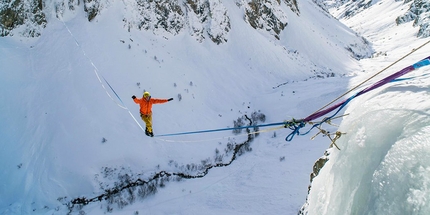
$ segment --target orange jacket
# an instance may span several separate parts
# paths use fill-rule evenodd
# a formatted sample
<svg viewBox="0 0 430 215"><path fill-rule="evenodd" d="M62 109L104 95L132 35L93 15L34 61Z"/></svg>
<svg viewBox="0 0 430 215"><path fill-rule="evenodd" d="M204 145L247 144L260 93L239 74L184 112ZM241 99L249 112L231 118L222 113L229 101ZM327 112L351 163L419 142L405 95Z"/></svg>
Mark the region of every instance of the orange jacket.
<svg viewBox="0 0 430 215"><path fill-rule="evenodd" d="M155 104L159 104L168 102L168 100L166 99L162 99L150 98L149 101L143 98L137 98L133 99L135 103L140 105L140 113L146 115L151 114L152 112L152 105Z"/></svg>

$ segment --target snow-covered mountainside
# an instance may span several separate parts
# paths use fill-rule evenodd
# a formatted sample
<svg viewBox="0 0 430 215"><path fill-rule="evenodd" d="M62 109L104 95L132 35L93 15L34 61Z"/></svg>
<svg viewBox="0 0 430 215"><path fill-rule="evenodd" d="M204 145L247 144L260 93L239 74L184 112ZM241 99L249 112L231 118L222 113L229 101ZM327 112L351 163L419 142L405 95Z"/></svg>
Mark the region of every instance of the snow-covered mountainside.
<svg viewBox="0 0 430 215"><path fill-rule="evenodd" d="M392 62L420 42L412 25L385 21L360 23L359 18L342 19L342 23L313 1L263 0L161 0L157 1L43 0L27 1L14 0L0 3L0 145L0 214L152 214L297 214L306 199L312 166L331 143L323 134L310 141L317 131L313 131L306 136L295 136L291 143L284 140L292 131L281 126L273 128L256 128L173 136L156 136L160 134L251 126L305 117L347 90L364 76ZM139 108L131 99L132 94L141 97L144 90L149 90L154 98L175 98L171 102L153 106L155 138L145 137L144 125L139 115ZM313 185L303 212L318 210L330 204L314 204L315 197L330 193L318 192L324 188ZM361 133L347 127L362 117L355 115L338 129L351 133ZM346 143L361 137L345 135L338 143L342 150L331 154L342 153ZM414 98L424 101L427 94L416 95L424 84L419 83L411 89ZM427 103L421 102L416 111L426 112ZM325 166L316 180L325 182ZM394 29L388 37L383 36L381 29ZM400 10L401 1L389 6ZM402 26L407 26L408 34L401 34ZM410 202L423 203L412 195ZM377 122L384 123L383 118L392 119L384 114ZM402 43L396 44L390 40L402 38ZM364 107L357 112L364 113L372 108ZM393 107L405 101L399 98ZM328 164L335 162L335 157L330 157ZM409 59L403 66L415 60ZM402 127L401 120L395 124ZM386 103L383 99L374 102Z"/></svg>
<svg viewBox="0 0 430 215"><path fill-rule="evenodd" d="M227 35L231 28L229 15L225 7L220 0L202 0L172 1L168 0L154 1L146 1L139 0L135 1L123 1L123 20L124 25L128 30L133 29L149 30L158 35L168 36L175 35L182 31L186 31L200 41L208 37L214 42L218 44L227 41ZM24 2L20 0L15 0L7 4L3 3L0 9L0 14L2 31L1 35L6 36L14 33L14 31L25 36L40 36L50 17L46 14L54 13L57 18L62 19L71 15L82 9L85 11L85 15L89 21L93 21L107 10L114 5L114 1L86 0L81 1L77 0L53 1L34 1ZM288 23L286 14L284 10L280 8L281 1L271 0L257 1L235 0L235 4L242 9L246 22L256 29L263 29L272 33L275 37L279 39L279 35ZM290 10L299 14L298 6L296 1L284 0L281 2L290 8ZM22 28L19 30L14 30L18 28Z"/></svg>
<svg viewBox="0 0 430 215"><path fill-rule="evenodd" d="M236 0L232 2L223 2L219 0L181 0L141 1L143 0L117 2L113 1L83 0L27 1L16 0L0 4L0 36L9 36L38 37L42 34L48 23L57 21L66 22L84 11L84 16L91 22L97 23L99 18L104 19L103 13L116 13L116 21L122 21L122 28L128 32L135 30L151 32L155 35L168 39L185 32L200 42L208 38L216 44L227 43L232 26L230 21L232 15L237 16L243 19L241 25L248 25L263 34L271 35L275 39L280 40L282 33L292 34L287 31L295 31L311 36L320 32L302 32L293 26L288 29L289 20L300 19L300 12L297 1L291 0ZM349 37L355 39L336 38L324 31L321 35L329 46L340 43L342 48L346 49L353 56L358 59L372 56L372 52L367 41L363 38ZM235 13L228 12L225 3L235 8ZM319 8L315 8L319 14L324 13ZM286 47L292 52L299 50ZM299 28L306 27L306 23Z"/></svg>
<svg viewBox="0 0 430 215"><path fill-rule="evenodd" d="M416 27L417 34L415 35L418 37L425 38L430 36L430 2L421 0L406 0L402 1L398 0L393 0L388 3L398 5L400 2L402 5L402 12L393 12L397 15L393 17L393 13L387 12L382 13L377 19L385 20L387 18L398 25L403 25L412 22L414 27ZM362 12L370 8L375 5L381 4L385 4L387 1L373 0L354 1L348 0L335 1L319 0L314 1L323 8L328 11L334 16L339 19L356 19L356 15L358 15Z"/></svg>

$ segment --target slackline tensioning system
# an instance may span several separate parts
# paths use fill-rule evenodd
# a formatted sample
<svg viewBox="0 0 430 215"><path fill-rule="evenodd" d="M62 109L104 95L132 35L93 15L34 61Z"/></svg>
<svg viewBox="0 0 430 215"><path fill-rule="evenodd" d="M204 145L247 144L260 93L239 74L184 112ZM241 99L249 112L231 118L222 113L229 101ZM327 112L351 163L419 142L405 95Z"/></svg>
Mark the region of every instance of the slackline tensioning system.
<svg viewBox="0 0 430 215"><path fill-rule="evenodd" d="M292 119L287 121L281 122L257 125L240 127L205 130L185 132L167 134L155 135L155 137L184 135L231 130L261 127L281 126L278 128L288 128L293 131L284 139L287 141L291 141L295 135L305 135L315 128L319 129L319 132L310 139L312 139L319 134L322 134L328 137L331 141L331 145L335 146L339 149L335 142L340 138L343 133L338 131L334 133L331 133L321 128L321 125L325 123L332 125L331 120L344 116L337 116L338 113L352 100L357 97L382 86L390 82L401 81L410 79L412 78L407 78L397 79L400 77L412 71L428 65L430 65L430 56L423 59L414 64L404 68L397 72L384 78L347 98L343 101L329 107L328 106L359 87L368 81L403 59L417 50L430 43L430 40L419 47L382 70L345 93L323 107L312 114L302 119ZM315 120L333 112L334 112L331 116L325 117L319 122L312 122ZM301 129L305 127L307 124L312 125L307 131L301 133Z"/></svg>

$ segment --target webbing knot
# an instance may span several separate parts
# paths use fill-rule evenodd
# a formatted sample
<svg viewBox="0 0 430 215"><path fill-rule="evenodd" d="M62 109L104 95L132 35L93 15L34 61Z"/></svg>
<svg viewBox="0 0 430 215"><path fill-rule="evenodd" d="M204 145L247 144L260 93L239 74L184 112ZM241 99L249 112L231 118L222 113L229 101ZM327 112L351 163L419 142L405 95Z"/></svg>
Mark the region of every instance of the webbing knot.
<svg viewBox="0 0 430 215"><path fill-rule="evenodd" d="M299 135L300 135L300 129L304 127L305 127L306 123L302 120L296 120L293 118L292 120L288 121L285 122L284 127L293 130L286 138L285 140L289 142L291 141L296 134Z"/></svg>

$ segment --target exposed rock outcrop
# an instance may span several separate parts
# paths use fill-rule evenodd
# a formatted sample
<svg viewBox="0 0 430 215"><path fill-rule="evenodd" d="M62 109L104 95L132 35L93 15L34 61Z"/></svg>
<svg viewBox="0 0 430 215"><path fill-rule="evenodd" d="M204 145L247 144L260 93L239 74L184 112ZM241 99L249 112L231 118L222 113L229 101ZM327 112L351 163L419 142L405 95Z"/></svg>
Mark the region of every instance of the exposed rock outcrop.
<svg viewBox="0 0 430 215"><path fill-rule="evenodd" d="M228 35L232 27L230 21L229 13L221 0L134 0L132 1L123 1L124 11L122 20L125 28L129 31L133 28L141 30L150 31L167 39L184 31L201 43L207 38L218 45L228 41ZM55 18L62 20L65 16L70 17L76 15L79 10L83 10L89 22L95 22L99 16L103 16L103 11L108 9L115 1L105 0L55 0L51 1L37 0L24 1L20 0L12 0L8 2L0 3L0 36L20 35L26 37L36 37L40 36L47 24L47 14L55 14ZM280 34L288 23L285 8L288 8L299 16L299 10L296 0L235 0L236 5L244 10L244 21L257 30L267 31L276 38L280 40Z"/></svg>

